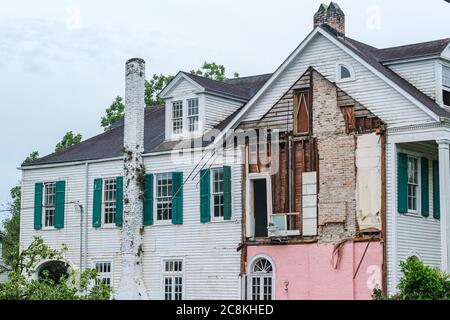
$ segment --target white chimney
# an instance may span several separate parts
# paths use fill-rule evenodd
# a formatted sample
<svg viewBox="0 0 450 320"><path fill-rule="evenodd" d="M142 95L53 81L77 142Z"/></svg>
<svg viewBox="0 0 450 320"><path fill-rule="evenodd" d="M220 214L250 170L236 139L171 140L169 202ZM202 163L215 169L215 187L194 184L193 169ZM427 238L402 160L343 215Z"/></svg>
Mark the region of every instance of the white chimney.
<svg viewBox="0 0 450 320"><path fill-rule="evenodd" d="M123 183L124 196L123 197L123 220L121 244L122 271L117 296L118 300L139 300L148 299L142 275L141 251L142 247L142 237L140 232L143 222L143 203L142 199L143 187L141 183L145 174L145 170L142 157L144 141L144 113L145 103L144 99L145 85L145 61L139 58L133 58L126 62L125 114L124 125L124 160Z"/></svg>

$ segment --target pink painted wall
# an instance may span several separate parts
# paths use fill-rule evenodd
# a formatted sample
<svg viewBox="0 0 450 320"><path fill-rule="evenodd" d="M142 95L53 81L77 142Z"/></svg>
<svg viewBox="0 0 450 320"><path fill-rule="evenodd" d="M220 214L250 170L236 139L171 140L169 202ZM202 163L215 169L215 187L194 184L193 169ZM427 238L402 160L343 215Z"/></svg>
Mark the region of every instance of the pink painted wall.
<svg viewBox="0 0 450 320"><path fill-rule="evenodd" d="M372 290L377 285L381 286L383 249L381 242L371 242L357 275L355 279L352 279L356 270L366 248L367 242L354 243L350 241L344 245L342 259L339 267L336 271L331 264L333 245L318 244L261 246L249 246L247 253L247 267L256 255L265 255L271 258L275 266L275 299L280 300L306 300L310 299L319 300L371 299ZM288 280L289 284L286 292L285 284Z"/></svg>

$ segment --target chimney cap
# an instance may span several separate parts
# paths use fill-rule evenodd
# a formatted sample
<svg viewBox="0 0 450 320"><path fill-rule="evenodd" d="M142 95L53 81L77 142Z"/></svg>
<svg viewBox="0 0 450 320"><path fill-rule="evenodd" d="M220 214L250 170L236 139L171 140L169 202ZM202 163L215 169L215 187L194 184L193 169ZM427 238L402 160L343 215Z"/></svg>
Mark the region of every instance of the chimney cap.
<svg viewBox="0 0 450 320"><path fill-rule="evenodd" d="M127 60L126 64L128 64L133 62L144 63L145 65L145 60L141 58L135 57L136 58L132 58L128 60Z"/></svg>
<svg viewBox="0 0 450 320"><path fill-rule="evenodd" d="M328 8L328 5L324 3L323 3L321 4L320 5L320 6L317 12L317 13L326 12Z"/></svg>
<svg viewBox="0 0 450 320"><path fill-rule="evenodd" d="M340 7L337 3L332 1L328 7L327 10L330 10L335 9L336 11L337 12L343 15L344 15L344 13Z"/></svg>

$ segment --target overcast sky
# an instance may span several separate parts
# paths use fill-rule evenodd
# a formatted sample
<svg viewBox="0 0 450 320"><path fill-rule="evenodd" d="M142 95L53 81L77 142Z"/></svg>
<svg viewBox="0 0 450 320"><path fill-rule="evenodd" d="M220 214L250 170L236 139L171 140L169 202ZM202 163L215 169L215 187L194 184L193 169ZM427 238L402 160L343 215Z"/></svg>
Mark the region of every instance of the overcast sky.
<svg viewBox="0 0 450 320"><path fill-rule="evenodd" d="M9 199L9 189L20 181L20 172L16 169L31 151L38 150L41 156L51 153L66 131L80 132L85 139L101 132L100 117L116 95L124 95L124 63L129 57L143 57L146 61L147 75L155 73L174 74L179 70L189 70L199 67L205 60L225 65L230 76L236 70L242 76L273 72L312 29L312 18L319 6L321 0L278 0L274 1L254 0L168 0L161 1L124 0L67 1L63 0L0 0L0 186L0 210ZM347 36L378 47L386 47L450 37L450 4L442 0L419 1L415 0L338 0L346 15Z"/></svg>

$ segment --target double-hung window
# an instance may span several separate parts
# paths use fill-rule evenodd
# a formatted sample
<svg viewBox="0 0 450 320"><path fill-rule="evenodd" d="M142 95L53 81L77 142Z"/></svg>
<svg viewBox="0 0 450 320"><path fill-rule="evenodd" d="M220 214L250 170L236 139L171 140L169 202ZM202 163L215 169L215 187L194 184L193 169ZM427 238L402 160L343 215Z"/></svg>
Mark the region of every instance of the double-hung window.
<svg viewBox="0 0 450 320"><path fill-rule="evenodd" d="M212 200L213 198L212 204L213 208L214 218L219 218L223 217L223 208L224 204L223 199L223 168L215 168L211 170L212 179Z"/></svg>
<svg viewBox="0 0 450 320"><path fill-rule="evenodd" d="M104 207L103 218L104 224L115 224L116 209L117 189L116 178L109 178L104 180L104 195L103 200L104 198L103 209Z"/></svg>
<svg viewBox="0 0 450 320"><path fill-rule="evenodd" d="M450 67L447 66L443 66L442 73L442 77L443 91L442 89L443 97L443 102L446 106L450 107Z"/></svg>
<svg viewBox="0 0 450 320"><path fill-rule="evenodd" d="M419 159L412 156L408 156L407 166L408 184L408 212L414 213L418 213L419 193Z"/></svg>
<svg viewBox="0 0 450 320"><path fill-rule="evenodd" d="M44 201L43 205L44 209L44 226L47 227L54 227L55 219L55 209L56 187L56 183L54 182L46 182L48 183L44 183L44 198L43 196Z"/></svg>
<svg viewBox="0 0 450 320"><path fill-rule="evenodd" d="M183 132L183 102L181 101L176 101L172 103L172 126L173 134L182 134Z"/></svg>
<svg viewBox="0 0 450 320"><path fill-rule="evenodd" d="M172 219L172 173L162 173L156 175L156 205L157 221L167 221Z"/></svg>
<svg viewBox="0 0 450 320"><path fill-rule="evenodd" d="M199 111L198 98L194 98L196 99L191 99L187 100L188 102L188 118L189 132L194 132L198 131Z"/></svg>
<svg viewBox="0 0 450 320"><path fill-rule="evenodd" d="M183 260L164 260L163 263L164 272L163 274L164 296L165 300L183 300Z"/></svg>
<svg viewBox="0 0 450 320"><path fill-rule="evenodd" d="M97 277L96 281L97 285L101 281L106 284L106 285L111 286L112 272L112 263L110 262L96 262L95 264L95 268L97 272L98 277Z"/></svg>

